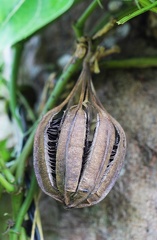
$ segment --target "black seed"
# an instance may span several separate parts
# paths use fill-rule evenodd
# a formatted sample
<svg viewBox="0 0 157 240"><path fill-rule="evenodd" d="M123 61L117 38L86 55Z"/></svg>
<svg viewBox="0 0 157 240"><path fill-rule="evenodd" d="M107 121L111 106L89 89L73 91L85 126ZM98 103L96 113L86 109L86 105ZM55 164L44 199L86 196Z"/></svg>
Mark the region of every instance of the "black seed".
<svg viewBox="0 0 157 240"><path fill-rule="evenodd" d="M51 171L54 181L56 180L56 158L57 144L59 136L60 131L59 131L61 123L62 118L54 118L56 119L52 119L52 122L51 120L50 125L47 130L48 141L47 143L49 159L49 166L51 167Z"/></svg>

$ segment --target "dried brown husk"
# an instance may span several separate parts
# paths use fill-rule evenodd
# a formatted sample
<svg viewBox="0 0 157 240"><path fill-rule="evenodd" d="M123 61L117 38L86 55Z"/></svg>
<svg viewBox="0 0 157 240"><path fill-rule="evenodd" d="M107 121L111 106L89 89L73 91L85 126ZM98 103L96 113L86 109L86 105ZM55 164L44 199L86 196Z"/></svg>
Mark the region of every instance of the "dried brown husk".
<svg viewBox="0 0 157 240"><path fill-rule="evenodd" d="M47 113L40 122L36 132L34 143L34 166L35 172L39 185L44 192L62 203L68 208L79 208L93 205L101 201L110 191L118 177L123 164L126 146L126 140L124 131L120 125L104 108L97 97L92 83L90 69L88 63L84 62L83 70L74 88L65 101L60 105ZM81 88L80 97L78 103L73 103L75 97L79 92Z"/></svg>

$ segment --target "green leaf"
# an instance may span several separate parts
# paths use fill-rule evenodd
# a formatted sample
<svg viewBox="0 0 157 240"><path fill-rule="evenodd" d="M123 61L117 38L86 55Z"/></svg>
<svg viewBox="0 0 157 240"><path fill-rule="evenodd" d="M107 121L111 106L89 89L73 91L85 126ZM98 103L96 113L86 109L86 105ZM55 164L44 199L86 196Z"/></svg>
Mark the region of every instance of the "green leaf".
<svg viewBox="0 0 157 240"><path fill-rule="evenodd" d="M153 3L157 2L157 1L153 0L138 0L139 3L144 7L148 6ZM151 11L157 12L157 6L156 8L152 8Z"/></svg>
<svg viewBox="0 0 157 240"><path fill-rule="evenodd" d="M157 7L157 1L152 2L154 3L149 4L146 6L136 11L135 11L132 13L124 17L117 21L117 24L123 24L135 17L140 16L138 15L142 14L147 11L150 10L154 9L154 7Z"/></svg>
<svg viewBox="0 0 157 240"><path fill-rule="evenodd" d="M7 46L10 46L28 37L35 32L61 15L71 7L74 1L75 0L10 0L1 0L0 13L0 51Z"/></svg>

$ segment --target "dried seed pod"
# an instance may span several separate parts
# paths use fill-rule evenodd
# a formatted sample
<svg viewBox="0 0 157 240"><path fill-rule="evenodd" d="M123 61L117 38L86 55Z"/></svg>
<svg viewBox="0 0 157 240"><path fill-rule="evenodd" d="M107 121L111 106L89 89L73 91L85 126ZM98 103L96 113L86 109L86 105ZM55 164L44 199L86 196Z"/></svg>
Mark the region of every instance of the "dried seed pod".
<svg viewBox="0 0 157 240"><path fill-rule="evenodd" d="M62 203L68 208L79 208L93 205L101 201L106 196L113 186L119 174L123 164L126 146L126 140L124 131L118 122L106 112L96 95L92 82L88 63L84 62L83 70L74 88L67 98L62 104L48 112L41 121L36 132L34 144L34 166L35 172L39 185L44 192ZM72 104L81 87L80 97L78 103Z"/></svg>

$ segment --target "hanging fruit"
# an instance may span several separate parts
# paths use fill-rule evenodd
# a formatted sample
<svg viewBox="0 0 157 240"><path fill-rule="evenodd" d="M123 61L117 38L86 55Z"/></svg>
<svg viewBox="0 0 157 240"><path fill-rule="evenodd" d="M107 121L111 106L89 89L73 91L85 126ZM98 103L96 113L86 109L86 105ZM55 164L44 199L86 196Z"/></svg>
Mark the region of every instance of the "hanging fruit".
<svg viewBox="0 0 157 240"><path fill-rule="evenodd" d="M44 192L53 198L63 203L68 208L80 208L94 205L104 199L111 189L116 181L122 167L125 154L126 142L125 133L120 125L104 108L96 95L92 81L89 64L86 58L85 58L81 74L76 84L71 92L64 102L47 113L40 122L36 132L34 144L34 167L37 180L39 185Z"/></svg>

